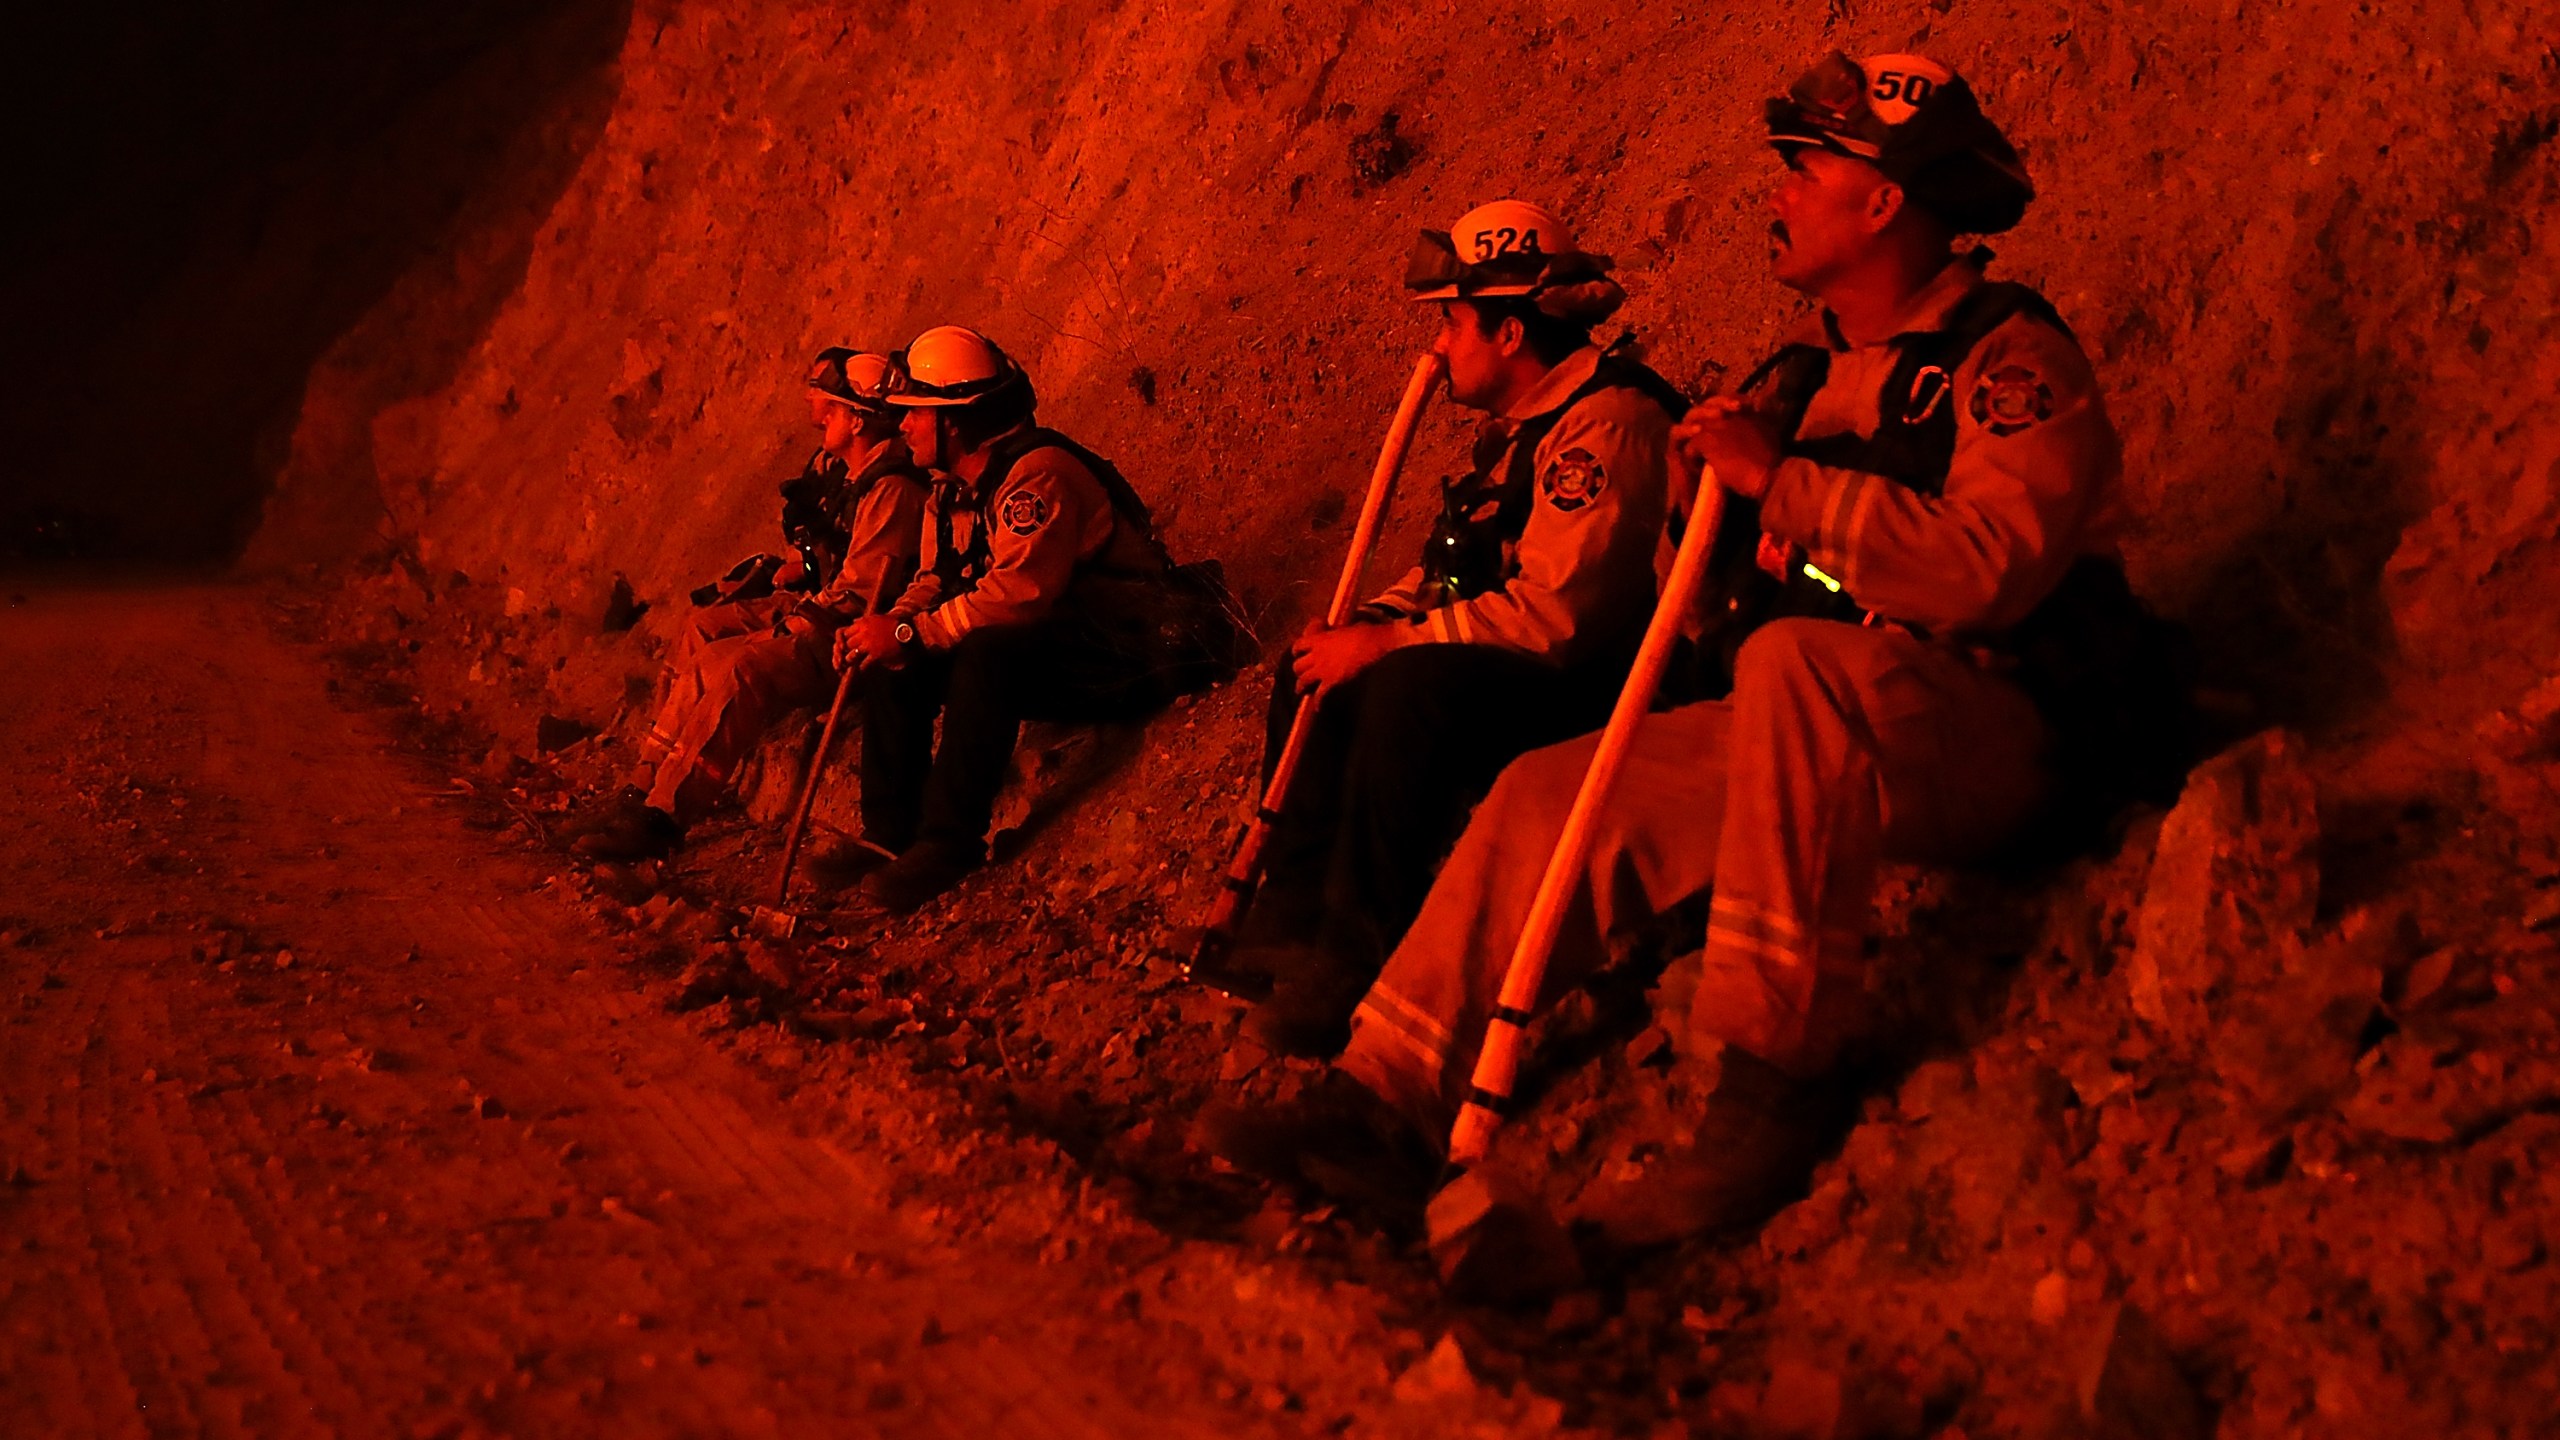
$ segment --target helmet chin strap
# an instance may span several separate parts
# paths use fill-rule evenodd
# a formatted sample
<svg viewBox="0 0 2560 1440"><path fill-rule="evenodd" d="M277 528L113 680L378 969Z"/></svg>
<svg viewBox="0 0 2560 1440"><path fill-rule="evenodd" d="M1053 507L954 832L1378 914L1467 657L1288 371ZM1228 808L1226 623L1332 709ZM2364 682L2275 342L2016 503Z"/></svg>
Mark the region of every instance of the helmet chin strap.
<svg viewBox="0 0 2560 1440"><path fill-rule="evenodd" d="M929 463L931 467L958 476L963 458L948 412L941 408L934 408L930 414L936 455Z"/></svg>

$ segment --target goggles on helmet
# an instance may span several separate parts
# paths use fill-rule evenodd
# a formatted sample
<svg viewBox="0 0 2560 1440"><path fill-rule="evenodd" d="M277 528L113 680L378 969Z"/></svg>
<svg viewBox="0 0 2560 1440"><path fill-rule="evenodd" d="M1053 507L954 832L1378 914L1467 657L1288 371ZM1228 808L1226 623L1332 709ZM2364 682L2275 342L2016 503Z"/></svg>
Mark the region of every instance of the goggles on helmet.
<svg viewBox="0 0 2560 1440"><path fill-rule="evenodd" d="M1765 112L1770 142L1777 145L1808 144L1871 161L1881 155L1893 128L1875 109L1869 95L1869 79L1863 68L1836 49L1790 86L1787 96L1769 99ZM1926 96L1929 79L1913 75L1906 83L1923 87L1921 94L1903 96L1915 108Z"/></svg>
<svg viewBox="0 0 2560 1440"><path fill-rule="evenodd" d="M860 399L856 395L846 374L845 362L858 352L848 347L834 346L821 351L813 362L806 381L809 388L817 390L838 401L850 405L860 405Z"/></svg>
<svg viewBox="0 0 2560 1440"><path fill-rule="evenodd" d="M1859 63L1834 50L1765 107L1768 141L1782 152L1807 145L1868 162L1906 189L1912 199L1963 233L1997 233L2016 225L2035 192L2021 159L1962 78L1929 57L1908 54L1872 56Z"/></svg>
<svg viewBox="0 0 2560 1440"><path fill-rule="evenodd" d="M1501 238L1485 237L1477 240L1478 256L1463 259L1451 237L1440 230L1421 230L1409 259L1404 285L1421 300L1434 300L1528 296L1552 283L1606 272L1609 262L1595 256L1569 255L1539 250L1533 233L1522 248L1510 248Z"/></svg>
<svg viewBox="0 0 2560 1440"><path fill-rule="evenodd" d="M998 352L999 367L996 373L983 377L939 385L917 379L908 366L905 350L892 354L886 396L911 396L915 400L936 401L946 404L966 404L999 392L1016 382L1020 374L1008 357Z"/></svg>
<svg viewBox="0 0 2560 1440"><path fill-rule="evenodd" d="M888 407L881 394L871 387L879 386L889 377L879 372L885 358L838 346L822 351L810 370L808 385L831 402L846 407L862 417L876 419L888 414ZM857 362L867 362L860 376L856 376Z"/></svg>

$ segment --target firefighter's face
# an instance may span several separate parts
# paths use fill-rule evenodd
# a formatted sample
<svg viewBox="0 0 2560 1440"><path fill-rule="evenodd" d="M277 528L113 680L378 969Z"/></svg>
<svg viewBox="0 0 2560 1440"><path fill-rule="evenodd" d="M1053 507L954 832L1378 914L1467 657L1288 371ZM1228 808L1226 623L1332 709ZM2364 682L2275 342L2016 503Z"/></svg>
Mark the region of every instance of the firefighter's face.
<svg viewBox="0 0 2560 1440"><path fill-rule="evenodd" d="M1864 161L1811 146L1795 146L1785 153L1785 169L1770 196L1772 269L1776 280L1802 292L1816 293L1867 256L1899 210L1901 192L1878 169Z"/></svg>
<svg viewBox="0 0 2560 1440"><path fill-rule="evenodd" d="M1472 306L1456 302L1440 303L1442 323L1432 349L1446 362L1448 395L1455 403L1481 410L1493 410L1504 389L1513 360L1520 347L1516 322L1502 321L1489 336Z"/></svg>
<svg viewBox="0 0 2560 1440"><path fill-rule="evenodd" d="M827 428L831 414L841 411L845 408L823 391L812 386L804 391L812 424L823 431Z"/></svg>
<svg viewBox="0 0 2560 1440"><path fill-rule="evenodd" d="M941 423L938 408L917 406L900 409L900 432L914 461L920 466L947 470L949 459L943 452Z"/></svg>
<svg viewBox="0 0 2560 1440"><path fill-rule="evenodd" d="M848 406L838 403L829 403L825 408L827 413L819 418L822 434L822 447L842 457L861 435L861 418Z"/></svg>

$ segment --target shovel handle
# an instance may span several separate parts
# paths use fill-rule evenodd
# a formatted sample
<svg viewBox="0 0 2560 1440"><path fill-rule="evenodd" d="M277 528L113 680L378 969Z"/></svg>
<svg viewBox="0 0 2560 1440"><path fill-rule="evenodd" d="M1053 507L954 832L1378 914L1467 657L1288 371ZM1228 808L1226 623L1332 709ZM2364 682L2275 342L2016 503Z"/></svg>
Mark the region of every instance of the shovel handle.
<svg viewBox="0 0 2560 1440"><path fill-rule="evenodd" d="M822 730L817 749L811 759L787 837L776 880L772 908L780 911L788 895L793 868L813 810L817 789L859 671L849 668L842 673Z"/></svg>
<svg viewBox="0 0 2560 1440"><path fill-rule="evenodd" d="M1598 816L1609 801L1639 725L1650 710L1686 618L1704 585L1726 494L1710 467L1701 474L1697 511L1687 529L1631 670L1597 746L1517 939L1473 1072L1469 1096L1460 1109L1448 1145L1452 1165L1471 1164L1483 1154L1516 1083L1525 1033L1567 907L1588 866Z"/></svg>
<svg viewBox="0 0 2560 1440"><path fill-rule="evenodd" d="M1325 616L1328 628L1342 626L1357 602L1359 588L1424 409L1445 371L1445 360L1435 351L1420 356L1412 371L1376 461L1344 565ZM1270 829L1285 802L1310 730L1316 703L1310 699L1299 706L1256 813L1239 842L1194 953L1194 963L1214 962L1227 951L1258 886Z"/></svg>
<svg viewBox="0 0 2560 1440"><path fill-rule="evenodd" d="M1343 625L1356 602L1361 579L1376 544L1387 509L1424 409L1445 371L1445 360L1435 350L1418 357L1375 464L1345 563L1325 618L1329 628Z"/></svg>

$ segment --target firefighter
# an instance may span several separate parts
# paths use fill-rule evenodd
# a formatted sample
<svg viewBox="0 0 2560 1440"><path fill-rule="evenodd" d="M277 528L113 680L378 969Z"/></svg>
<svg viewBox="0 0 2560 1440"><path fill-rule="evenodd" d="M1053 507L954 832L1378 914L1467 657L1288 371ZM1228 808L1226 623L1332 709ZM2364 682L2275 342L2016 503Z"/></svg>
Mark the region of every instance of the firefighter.
<svg viewBox="0 0 2560 1440"><path fill-rule="evenodd" d="M1250 1034L1280 1053L1323 1058L1342 1048L1353 1008L1423 900L1432 870L1501 768L1522 752L1585 731L1603 719L1639 637L1655 591L1650 563L1665 521L1668 435L1685 402L1624 345L1595 346L1590 331L1624 302L1607 258L1584 251L1549 209L1505 199L1471 210L1449 231L1424 230L1405 279L1414 300L1437 307L1449 398L1486 416L1467 474L1444 482L1441 511L1418 564L1341 627L1310 626L1276 678L1268 720L1266 781L1301 704L1319 705L1295 778L1273 827L1262 888L1218 984L1271 990L1247 1021Z"/></svg>
<svg viewBox="0 0 2560 1440"><path fill-rule="evenodd" d="M794 554L776 565L748 562L705 595L677 640L658 709L642 746L653 771L648 785L627 787L571 829L571 849L586 858L619 862L663 856L681 843L685 830L725 793L735 767L790 709L825 702L836 683L829 651L838 628L903 593L915 572L929 482L898 435L898 412L883 400L892 374L888 357L836 347L821 353L807 376L811 419L821 432L821 457L784 488L786 532ZM842 559L820 584L820 572L839 553Z"/></svg>
<svg viewBox="0 0 2560 1440"><path fill-rule="evenodd" d="M838 662L863 672L866 698L861 763L861 847L871 857L863 892L890 912L904 914L947 890L984 862L988 827L1024 719L1089 722L1134 718L1170 696L1156 651L1166 616L1170 564L1143 503L1113 466L1064 435L1037 425L1031 378L985 335L944 325L921 333L900 356L887 401L900 410L907 446L935 476L916 579L885 611L853 621L835 639Z"/></svg>
<svg viewBox="0 0 2560 1440"><path fill-rule="evenodd" d="M1609 947L1667 909L1712 894L1703 953L1676 963L1694 998L1660 1019L1710 1103L1689 1137L1664 1136L1650 1163L1606 1173L1575 1200L1576 1216L1629 1243L1757 1217L1730 1213L1739 1195L1763 1206L1801 1176L1738 1173L1751 1164L1809 1165L1807 1146L1761 1144L1858 1031L1872 881L1880 858L1949 863L1980 855L2026 822L2048 790L2056 737L2011 658L2017 636L2125 591L2113 555L2121 449L2086 358L2052 308L2028 287L1985 278L1986 254L1955 241L2012 227L2034 194L2018 155L1959 77L1927 57L1832 55L1767 106L1768 140L1784 163L1770 200L1774 276L1819 307L1740 395L1704 402L1681 423L1677 443L1729 490L1727 532L1770 598L1732 660L1730 696L1653 713L1641 725L1550 964L1542 1006L1595 971ZM1325 1082L1289 1110L1222 1117L1212 1143L1267 1170L1409 1179L1430 1172L1468 1081L1517 936L1596 744L1592 736L1524 755L1494 785L1354 1020L1352 1041Z"/></svg>

